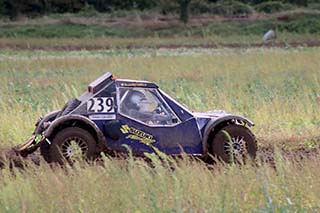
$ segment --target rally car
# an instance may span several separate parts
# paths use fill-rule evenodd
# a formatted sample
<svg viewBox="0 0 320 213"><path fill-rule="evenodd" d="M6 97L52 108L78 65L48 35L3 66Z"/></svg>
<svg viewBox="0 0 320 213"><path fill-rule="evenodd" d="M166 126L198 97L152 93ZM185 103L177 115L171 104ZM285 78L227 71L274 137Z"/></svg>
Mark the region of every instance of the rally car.
<svg viewBox="0 0 320 213"><path fill-rule="evenodd" d="M108 72L88 85L87 92L77 99L72 99L60 110L49 113L38 120L32 137L23 144L14 149L23 156L30 154L40 147L41 154L46 161L59 163L74 162L79 158L96 159L102 152L109 153L127 153L130 149L133 155L140 156L158 150L169 155L178 155L182 153L204 157L211 156L229 163L231 159L239 158L256 157L257 143L255 137L249 128L255 125L246 118L219 110L202 113L190 111L177 102L152 82L144 81L117 79Z"/></svg>

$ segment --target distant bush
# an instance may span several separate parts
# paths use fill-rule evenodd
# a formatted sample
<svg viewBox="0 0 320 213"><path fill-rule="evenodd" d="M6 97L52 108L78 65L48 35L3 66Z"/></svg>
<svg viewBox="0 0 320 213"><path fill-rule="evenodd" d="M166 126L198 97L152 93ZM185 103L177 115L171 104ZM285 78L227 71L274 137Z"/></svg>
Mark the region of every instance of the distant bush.
<svg viewBox="0 0 320 213"><path fill-rule="evenodd" d="M312 4L308 4L308 8L315 10L320 10L320 3L310 3Z"/></svg>
<svg viewBox="0 0 320 213"><path fill-rule="evenodd" d="M78 16L91 17L99 16L99 12L95 9L93 5L86 4L85 7L82 8L77 14Z"/></svg>
<svg viewBox="0 0 320 213"><path fill-rule="evenodd" d="M209 8L211 8L211 4L206 0L194 0L192 1L191 2L190 9L192 14L197 14L210 13L211 9Z"/></svg>
<svg viewBox="0 0 320 213"><path fill-rule="evenodd" d="M5 13L5 9L4 0L0 0L0 17L4 15Z"/></svg>
<svg viewBox="0 0 320 213"><path fill-rule="evenodd" d="M253 9L248 5L241 2L235 1L220 1L215 4L212 4L211 8L210 9L211 13L218 15L229 16L248 15L252 13L253 11Z"/></svg>
<svg viewBox="0 0 320 213"><path fill-rule="evenodd" d="M280 31L284 31L296 33L309 33L311 34L320 33L320 15L315 15L317 14L308 15L305 14L298 16L294 19L292 17L291 21L279 24L278 27L278 28Z"/></svg>
<svg viewBox="0 0 320 213"><path fill-rule="evenodd" d="M320 0L278 0L279 2L291 4L301 6L308 6L309 3L315 3L319 1ZM278 1L276 0L237 0L243 3L253 5L257 5L262 3ZM215 3L219 1L220 0L208 0L209 2L213 2Z"/></svg>
<svg viewBox="0 0 320 213"><path fill-rule="evenodd" d="M73 13L78 12L83 9L86 5L86 1L84 0L47 0L47 9L49 12L60 13L64 13L69 12ZM41 2L40 0L39 2Z"/></svg>
<svg viewBox="0 0 320 213"><path fill-rule="evenodd" d="M49 13L64 13L68 12L72 13L79 12L86 4L86 0L0 0L0 10L3 14L8 16L13 19L20 16L20 15L32 17Z"/></svg>
<svg viewBox="0 0 320 213"><path fill-rule="evenodd" d="M288 10L293 9L294 7L293 5L276 1L272 1L268 2L264 2L255 6L255 10L259 12L269 13L273 13Z"/></svg>
<svg viewBox="0 0 320 213"><path fill-rule="evenodd" d="M156 5L155 1L151 0L134 0L136 1L128 0L87 0L88 4L93 5L97 11L98 10L100 12L108 12L118 10L142 10L149 9L155 6Z"/></svg>
<svg viewBox="0 0 320 213"><path fill-rule="evenodd" d="M156 4L157 6L163 14L172 13L177 13L179 8L179 5L177 1L167 0L158 0Z"/></svg>
<svg viewBox="0 0 320 213"><path fill-rule="evenodd" d="M312 1L308 0L287 0L284 2L287 2L291 4L294 4L300 6L304 6L304 7L308 6L308 3Z"/></svg>

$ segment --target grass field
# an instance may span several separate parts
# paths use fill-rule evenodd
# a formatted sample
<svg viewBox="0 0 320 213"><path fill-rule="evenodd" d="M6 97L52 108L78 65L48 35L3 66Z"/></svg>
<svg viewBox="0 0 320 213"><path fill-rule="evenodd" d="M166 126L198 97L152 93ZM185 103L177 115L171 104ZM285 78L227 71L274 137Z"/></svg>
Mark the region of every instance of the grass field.
<svg viewBox="0 0 320 213"><path fill-rule="evenodd" d="M207 111L213 109L221 109L248 117L257 124L253 129L259 141L259 147L274 145L287 149L302 147L310 149L319 147L320 111L320 48L291 48L285 49L147 49L58 52L52 51L22 51L4 50L0 52L0 77L1 83L0 106L0 142L2 147L15 145L26 139L32 132L34 123L38 117L52 110L60 108L68 99L83 94L88 83L107 71L112 71L115 76L120 78L143 79L157 82L163 90L193 111ZM154 164L152 168L142 161L130 158L126 161L113 159L105 160L105 167L98 166L80 165L73 169L53 169L42 163L40 167L31 166L25 170L19 170L13 173L7 168L0 171L0 211L5 212L59 211L64 212L76 211L83 212L170 212L191 211L210 212L251 211L258 212L289 211L320 211L319 158L310 159L297 163L284 160L276 153L276 171L271 166L263 164L259 167L247 166L241 168L232 166L218 165L211 170L202 163L185 160L177 165L165 156L164 162L170 161L169 166L154 156L148 156Z"/></svg>
<svg viewBox="0 0 320 213"><path fill-rule="evenodd" d="M13 144L22 141L32 129L32 122L44 113L54 109L59 109L69 98L80 95L85 91L87 84L106 71L112 71L115 76L122 78L144 79L157 82L167 93L193 110L205 111L213 109L223 109L246 116L255 122L257 126L254 130L258 137L268 141L292 139L297 142L309 142L317 132L320 124L319 103L320 90L319 67L319 48L308 48L292 49L246 49L233 50L185 49L169 50L165 49L131 50L109 50L90 52L85 51L65 52L47 52L43 51L27 52L3 51L0 56L0 64L2 88L1 101L1 107L5 114L1 117L0 140L7 144Z"/></svg>

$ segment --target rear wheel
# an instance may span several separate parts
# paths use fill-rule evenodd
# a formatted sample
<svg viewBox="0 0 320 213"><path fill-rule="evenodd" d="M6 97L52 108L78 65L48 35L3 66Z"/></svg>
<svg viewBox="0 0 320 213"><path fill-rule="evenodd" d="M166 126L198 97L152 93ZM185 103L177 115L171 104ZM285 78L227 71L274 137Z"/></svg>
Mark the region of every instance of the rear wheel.
<svg viewBox="0 0 320 213"><path fill-rule="evenodd" d="M245 163L249 156L253 159L256 157L257 148L257 144L255 136L253 134L247 127L238 125L230 125L225 127L218 131L218 132L214 137L212 141L211 147L213 156L228 163L233 163L231 162L240 163Z"/></svg>
<svg viewBox="0 0 320 213"><path fill-rule="evenodd" d="M41 153L46 161L50 162L54 162L62 164L66 162L71 163L71 164L77 161L85 159L93 159L97 156L96 149L96 141L89 132L83 129L76 127L68 127L57 133L57 134L53 139L51 145L45 142L40 148Z"/></svg>

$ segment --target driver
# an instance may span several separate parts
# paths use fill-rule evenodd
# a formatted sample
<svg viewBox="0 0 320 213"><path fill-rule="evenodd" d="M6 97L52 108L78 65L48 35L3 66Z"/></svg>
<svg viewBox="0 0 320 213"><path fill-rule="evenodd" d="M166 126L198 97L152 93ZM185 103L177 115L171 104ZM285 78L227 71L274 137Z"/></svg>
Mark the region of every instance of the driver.
<svg viewBox="0 0 320 213"><path fill-rule="evenodd" d="M132 90L128 96L128 97L125 104L126 106L128 115L136 119L144 122L148 124L155 124L160 123L161 119L159 121L159 116L164 116L166 115L161 115L156 109L158 104L153 101L147 99L147 98L143 92L136 90Z"/></svg>

